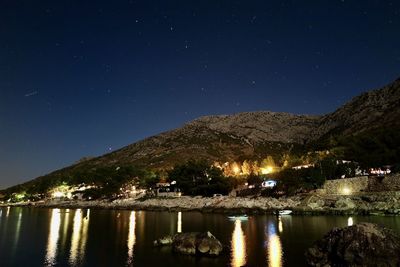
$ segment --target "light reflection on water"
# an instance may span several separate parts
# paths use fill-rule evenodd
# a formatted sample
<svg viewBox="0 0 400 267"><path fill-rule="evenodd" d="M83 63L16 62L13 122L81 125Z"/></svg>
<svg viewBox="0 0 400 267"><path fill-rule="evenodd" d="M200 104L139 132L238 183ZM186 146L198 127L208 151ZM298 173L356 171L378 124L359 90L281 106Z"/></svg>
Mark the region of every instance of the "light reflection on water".
<svg viewBox="0 0 400 267"><path fill-rule="evenodd" d="M178 212L177 228L177 233L181 233L182 231L182 212Z"/></svg>
<svg viewBox="0 0 400 267"><path fill-rule="evenodd" d="M306 266L304 259L304 252L312 243L334 227L341 227L365 221L379 223L391 228L400 233L400 217L320 216L300 216L284 215L280 217L261 215L250 216L247 221L239 220L229 221L226 215L213 214L166 212L120 211L121 217L116 219L116 212L104 210L88 210L43 209L4 207L0 221L0 267L17 266L109 266L158 266L162 258L162 266L174 267L199 266L215 267L224 266ZM210 231L225 245L231 245L227 253L215 258L201 258L181 257L171 252L171 248L154 248L152 241L163 236L176 233L178 229L188 231ZM183 228L183 218L185 223L185 228ZM9 209L9 217L6 216Z"/></svg>
<svg viewBox="0 0 400 267"><path fill-rule="evenodd" d="M70 256L69 261L72 266L76 266L83 261L85 254L85 250L87 238L87 233L89 222L90 210L88 210L86 215L87 216L83 217L83 213L81 209L77 209L75 212L73 224L73 230L72 234L71 243Z"/></svg>
<svg viewBox="0 0 400 267"><path fill-rule="evenodd" d="M267 231L266 235L267 241L268 246L267 247L268 266L271 267L281 267L282 265L282 259L283 255L282 246L280 238L276 232L276 227L273 222L269 222L267 227ZM279 217L278 219L278 224L279 226ZM283 225L281 225L282 227L282 232L283 230ZM281 219L280 223L282 223Z"/></svg>
<svg viewBox="0 0 400 267"><path fill-rule="evenodd" d="M232 245L232 258L231 265L234 267L240 267L245 265L246 263L246 254L245 237L241 225L241 220L237 219L235 222L235 227L232 236L231 247Z"/></svg>
<svg viewBox="0 0 400 267"><path fill-rule="evenodd" d="M279 233L282 233L283 231L283 227L282 218L280 215L278 218L278 227Z"/></svg>
<svg viewBox="0 0 400 267"><path fill-rule="evenodd" d="M136 222L135 211L131 211L130 217L129 220L129 229L127 245L128 247L128 260L127 262L129 266L133 264L133 258L134 246L136 242L136 233L135 235Z"/></svg>
<svg viewBox="0 0 400 267"><path fill-rule="evenodd" d="M15 208L14 210L13 208L13 214L14 212L18 212L18 216L16 225L15 230L15 237L12 249L12 255L15 255L15 252L17 248L19 240L21 230L22 216L22 208ZM10 212L10 207L8 207L7 214L7 218Z"/></svg>
<svg viewBox="0 0 400 267"><path fill-rule="evenodd" d="M61 222L61 217L60 210L58 209L53 209L52 212L50 222L50 228L48 237L46 254L45 259L45 266L54 266L56 262L57 249L57 245L59 238L59 233Z"/></svg>
<svg viewBox="0 0 400 267"><path fill-rule="evenodd" d="M66 209L64 213L65 214L63 218L62 219L63 228L62 235L60 238L61 247L65 247L68 235L68 233L70 218L69 220L70 210L68 209Z"/></svg>

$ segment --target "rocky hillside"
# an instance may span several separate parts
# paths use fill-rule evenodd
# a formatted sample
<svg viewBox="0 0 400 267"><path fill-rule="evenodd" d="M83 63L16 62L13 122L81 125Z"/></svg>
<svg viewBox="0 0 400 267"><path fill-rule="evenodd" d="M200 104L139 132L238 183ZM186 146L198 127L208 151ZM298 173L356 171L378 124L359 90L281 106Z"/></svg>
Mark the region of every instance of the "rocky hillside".
<svg viewBox="0 0 400 267"><path fill-rule="evenodd" d="M316 139L326 136L325 137L333 134L348 135L353 135L379 128L394 127L400 126L400 78L392 83L380 89L367 92L360 95L354 98L343 106L338 109L334 112L323 116L319 125L315 130L312 137Z"/></svg>
<svg viewBox="0 0 400 267"><path fill-rule="evenodd" d="M167 169L178 163L191 159L206 159L212 161L226 162L227 161L258 160L270 155L277 159L286 153L304 153L307 149L311 149L310 144L324 143L324 141L334 136L346 137L353 136L377 129L400 129L400 78L389 85L381 89L368 92L356 97L333 113L322 116L297 115L285 113L265 112L249 112L232 115L208 116L199 118L177 129L156 135L130 145L106 155L81 161L70 167L55 172L47 177L61 174L77 168L95 168L99 166L107 166L125 164L144 166L151 169ZM393 155L400 154L399 148L394 148ZM47 179L44 175L40 180Z"/></svg>
<svg viewBox="0 0 400 267"><path fill-rule="evenodd" d="M94 165L106 165L112 163L131 163L159 168L168 168L181 161L193 158L197 159L201 158L220 162L250 159L261 159L269 155L279 157L285 153L297 152L302 150L305 144L321 142L333 136L351 136L381 128L396 127L400 125L400 78L384 88L368 92L356 97L349 102L332 113L322 116L297 115L264 111L256 112L248 112L231 115L207 116L192 121L180 128L151 137L133 144L107 155L90 160Z"/></svg>
<svg viewBox="0 0 400 267"><path fill-rule="evenodd" d="M231 161L249 159L260 159L268 155L280 155L304 144L312 132L318 125L320 120L319 116L296 115L285 113L263 112L248 112L232 115L210 116L202 117L187 124L180 128L151 137L133 144L107 155L90 160L91 164L100 165L115 163L131 163L159 168L169 167L188 159L204 159L216 161Z"/></svg>

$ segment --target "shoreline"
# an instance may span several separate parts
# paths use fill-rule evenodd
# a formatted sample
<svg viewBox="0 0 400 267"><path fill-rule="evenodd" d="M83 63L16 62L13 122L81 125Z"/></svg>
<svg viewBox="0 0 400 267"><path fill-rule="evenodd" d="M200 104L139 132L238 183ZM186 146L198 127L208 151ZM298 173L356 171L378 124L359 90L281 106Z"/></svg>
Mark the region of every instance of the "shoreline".
<svg viewBox="0 0 400 267"><path fill-rule="evenodd" d="M172 212L187 211L196 211L206 213L241 214L275 214L280 210L292 210L294 215L400 215L400 191L392 191L388 192L376 192L360 193L352 195L332 195L318 194L314 193L284 198L254 197L228 197L226 196L213 198L207 197L193 197L185 196L174 198L169 198L161 197L144 199L118 199L113 201L107 200L80 201L78 200L62 201L52 200L44 202L32 202L0 204L0 207L19 207L80 209L78 208L125 210L168 211Z"/></svg>

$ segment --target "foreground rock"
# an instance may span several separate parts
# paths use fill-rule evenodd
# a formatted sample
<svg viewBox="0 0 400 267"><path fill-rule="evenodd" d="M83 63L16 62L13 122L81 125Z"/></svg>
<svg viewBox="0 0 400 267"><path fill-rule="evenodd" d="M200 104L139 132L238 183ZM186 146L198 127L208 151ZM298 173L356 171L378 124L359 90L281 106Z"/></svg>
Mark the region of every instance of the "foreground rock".
<svg viewBox="0 0 400 267"><path fill-rule="evenodd" d="M400 239L392 230L370 223L361 223L353 226L342 228L335 228L325 235L324 238L316 242L313 247L309 248L306 254L306 260L310 266L400 266Z"/></svg>
<svg viewBox="0 0 400 267"><path fill-rule="evenodd" d="M171 237L170 236L164 237L154 241L154 245L157 246L172 245L174 251L182 254L193 255L197 255L218 256L222 251L223 247L219 240L214 237L210 232L202 233L192 232L187 233L179 233Z"/></svg>

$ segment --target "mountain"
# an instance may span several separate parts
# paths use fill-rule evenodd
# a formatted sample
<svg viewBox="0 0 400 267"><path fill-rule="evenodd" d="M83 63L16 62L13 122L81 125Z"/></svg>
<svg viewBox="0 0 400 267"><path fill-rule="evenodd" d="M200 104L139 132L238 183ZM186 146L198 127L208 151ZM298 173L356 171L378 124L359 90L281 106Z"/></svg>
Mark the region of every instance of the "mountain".
<svg viewBox="0 0 400 267"><path fill-rule="evenodd" d="M380 89L367 92L357 96L334 112L323 116L318 127L314 132L314 138L318 138L335 134L346 135L354 135L379 128L400 127L400 78L392 83Z"/></svg>
<svg viewBox="0 0 400 267"><path fill-rule="evenodd" d="M233 115L209 116L202 117L191 122L180 128L145 139L102 157L94 159L90 162L100 165L119 162L151 166L158 168L167 168L186 159L205 159L215 161L231 161L249 159L260 159L267 155L280 153L291 149L306 142L309 135L318 124L320 118L318 116L296 115L285 113L263 112L247 112Z"/></svg>
<svg viewBox="0 0 400 267"><path fill-rule="evenodd" d="M211 161L227 162L249 160L260 160L270 155L278 161L286 154L302 154L317 147L327 148L331 146L343 146L356 144L362 146L364 141L358 142L358 135L361 139L373 134L378 149L387 132L392 132L392 141L383 140L389 148L393 155L387 160L392 160L396 157L400 158L397 135L400 124L400 78L392 83L380 89L364 93L356 97L332 113L321 116L298 115L265 111L255 112L247 112L231 115L204 116L188 123L180 128L147 138L108 154L99 157L85 159L71 166L42 177L36 178L40 181L56 177L67 176L69 172L80 169L94 169L106 166L129 165L142 166L151 169L164 170L190 159L205 159ZM353 157L359 149L357 146L351 148L349 156ZM366 153L373 152L366 149Z"/></svg>

